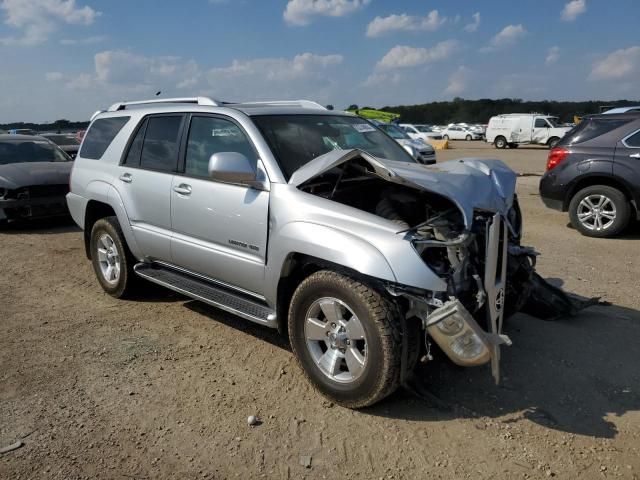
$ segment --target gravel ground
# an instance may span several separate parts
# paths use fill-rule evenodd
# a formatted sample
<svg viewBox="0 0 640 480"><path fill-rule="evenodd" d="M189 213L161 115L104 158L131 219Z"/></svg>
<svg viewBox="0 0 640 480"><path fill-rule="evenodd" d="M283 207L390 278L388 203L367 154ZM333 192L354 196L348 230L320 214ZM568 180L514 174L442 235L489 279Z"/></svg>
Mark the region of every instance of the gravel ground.
<svg viewBox="0 0 640 480"><path fill-rule="evenodd" d="M375 406L358 412L329 404L305 382L285 341L273 332L159 288L151 289L136 301L118 301L102 293L83 251L81 232L67 223L13 226L0 232L0 448L22 439L25 446L0 456L0 478L140 478L474 478L637 478L640 474L640 351L639 226L615 241L587 239L568 227L568 215L545 209L537 195L537 176L520 177L518 191L525 218L525 243L541 251L538 272L572 292L586 297L601 296L613 305L593 307L573 318L550 323L516 314L506 326L514 346L503 349L503 384L494 387L487 368L462 369L439 363L427 364L420 373L443 405L426 402L402 390ZM480 156L502 158L520 173L537 174L543 172L547 151L538 147L499 151L479 142L455 142L453 150L438 152L439 159ZM248 415L257 415L262 423L249 428Z"/></svg>

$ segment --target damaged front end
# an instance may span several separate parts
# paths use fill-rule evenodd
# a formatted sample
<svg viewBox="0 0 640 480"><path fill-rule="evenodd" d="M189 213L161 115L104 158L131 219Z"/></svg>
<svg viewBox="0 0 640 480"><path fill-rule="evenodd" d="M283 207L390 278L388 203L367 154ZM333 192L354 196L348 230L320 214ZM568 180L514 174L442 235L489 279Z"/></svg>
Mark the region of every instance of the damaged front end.
<svg viewBox="0 0 640 480"><path fill-rule="evenodd" d="M491 363L493 377L498 383L500 375L500 346L512 343L502 332L505 319L523 309L536 316L535 310L545 305L545 317L550 312L558 316L573 313L593 302L578 302L546 282L534 272L536 254L533 249L521 246L522 219L515 191L517 175L499 160L464 159L442 163L432 167L417 164L382 160L357 150L329 152L296 171L289 181L303 191L374 214L396 224L398 241L409 242L424 264L446 284L446 290L429 291L404 285L401 277L396 284L386 284L387 291L399 301L407 321L418 319L425 332L425 346L432 339L454 363L463 366L475 366Z"/></svg>

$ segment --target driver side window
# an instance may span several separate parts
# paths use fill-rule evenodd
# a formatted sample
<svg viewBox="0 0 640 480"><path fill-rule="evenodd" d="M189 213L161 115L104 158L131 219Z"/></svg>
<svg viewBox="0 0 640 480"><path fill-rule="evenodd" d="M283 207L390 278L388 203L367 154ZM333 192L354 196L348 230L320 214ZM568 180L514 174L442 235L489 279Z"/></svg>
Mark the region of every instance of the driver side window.
<svg viewBox="0 0 640 480"><path fill-rule="evenodd" d="M224 152L234 152L243 154L250 160L255 160L257 156L249 140L241 128L233 122L216 117L194 116L191 121L186 151L185 166L185 175L208 178L208 166L210 157L214 154Z"/></svg>
<svg viewBox="0 0 640 480"><path fill-rule="evenodd" d="M549 127L549 126L545 119L541 118L537 118L535 121L534 128L545 128Z"/></svg>

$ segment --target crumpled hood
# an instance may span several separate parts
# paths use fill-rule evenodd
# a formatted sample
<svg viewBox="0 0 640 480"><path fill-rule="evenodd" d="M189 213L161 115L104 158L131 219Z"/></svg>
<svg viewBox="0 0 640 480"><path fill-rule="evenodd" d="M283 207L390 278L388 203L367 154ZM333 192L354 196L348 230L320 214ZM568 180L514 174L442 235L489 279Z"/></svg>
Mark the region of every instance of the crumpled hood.
<svg viewBox="0 0 640 480"><path fill-rule="evenodd" d="M69 161L67 162L29 162L0 165L0 187L12 189L33 185L63 184L68 183L73 162Z"/></svg>
<svg viewBox="0 0 640 480"><path fill-rule="evenodd" d="M408 162L400 162L377 158L359 150L334 150L311 161L296 171L290 178L289 183L297 187L311 179L345 162L360 157L369 163L380 177L388 181L436 193L449 199L461 209L466 225L468 229L473 221L473 210L477 209L506 214L512 205L515 192L517 174L501 161L492 159L469 158L449 161L430 166Z"/></svg>

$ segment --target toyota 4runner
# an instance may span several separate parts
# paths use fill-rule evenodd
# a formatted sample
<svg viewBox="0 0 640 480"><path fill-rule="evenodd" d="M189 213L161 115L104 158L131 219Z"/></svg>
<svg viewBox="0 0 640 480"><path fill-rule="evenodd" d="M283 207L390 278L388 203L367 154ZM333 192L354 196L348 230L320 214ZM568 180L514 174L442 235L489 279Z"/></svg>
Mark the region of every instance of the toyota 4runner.
<svg viewBox="0 0 640 480"><path fill-rule="evenodd" d="M310 101L283 102L225 103L202 97L119 103L95 114L73 167L68 204L73 218L83 230L86 250L102 288L115 298L130 295L141 278L289 335L292 351L315 388L340 405L355 408L372 404L390 394L409 377L419 357L428 358L433 342L453 362L464 367L491 364L496 382L499 374L500 346L511 342L502 332L503 318L520 309L540 284L533 269L534 251L520 246L521 218L515 194L516 174L498 160L463 159L427 166L420 164L395 141L366 120L343 112L329 111Z"/></svg>

